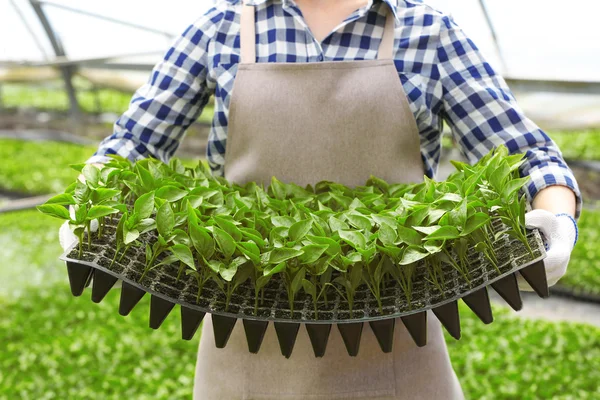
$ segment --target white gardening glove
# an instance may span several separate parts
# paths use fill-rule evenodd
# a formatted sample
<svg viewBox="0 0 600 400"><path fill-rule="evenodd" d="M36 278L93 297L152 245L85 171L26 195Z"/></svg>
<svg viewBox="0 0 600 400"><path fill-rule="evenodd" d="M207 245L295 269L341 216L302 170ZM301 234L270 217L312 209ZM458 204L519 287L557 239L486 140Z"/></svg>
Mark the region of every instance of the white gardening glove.
<svg viewBox="0 0 600 400"><path fill-rule="evenodd" d="M529 212L525 215L526 227L531 229L536 228L540 230L543 235L546 244L547 256L544 260L548 286L553 286L566 272L572 250L578 238L578 232L577 225L574 219L567 214L554 214L546 210L541 209L537 209ZM521 275L518 275L518 285L520 290L527 291L534 291Z"/></svg>
<svg viewBox="0 0 600 400"><path fill-rule="evenodd" d="M69 225L69 221L65 221L61 226L59 230L59 242L64 252L72 245L78 241L77 236L73 232ZM92 220L90 228L91 228L92 232L96 232L98 229L98 220ZM72 219L75 219L75 215L73 207L69 206L69 212Z"/></svg>

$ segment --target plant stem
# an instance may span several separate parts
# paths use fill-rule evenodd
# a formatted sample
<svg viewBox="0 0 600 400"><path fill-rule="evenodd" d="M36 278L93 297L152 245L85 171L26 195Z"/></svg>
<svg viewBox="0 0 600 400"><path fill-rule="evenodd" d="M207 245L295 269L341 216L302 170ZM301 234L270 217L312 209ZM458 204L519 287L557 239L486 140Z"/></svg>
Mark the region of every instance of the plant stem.
<svg viewBox="0 0 600 400"><path fill-rule="evenodd" d="M120 248L118 245L115 251L115 254L113 258L109 267L109 268L113 266L116 260L118 253L120 249Z"/></svg>
<svg viewBox="0 0 600 400"><path fill-rule="evenodd" d="M229 309L229 305L232 293L231 286L231 282L227 282L227 289L226 304L225 311L227 312Z"/></svg>
<svg viewBox="0 0 600 400"><path fill-rule="evenodd" d="M88 221L87 224L87 228L88 236L87 234L88 247L88 251L91 251L91 234L92 236L91 227L91 221Z"/></svg>
<svg viewBox="0 0 600 400"><path fill-rule="evenodd" d="M254 311L254 315L257 315L258 309L259 291L257 290L255 290L255 296Z"/></svg>
<svg viewBox="0 0 600 400"><path fill-rule="evenodd" d="M179 281L184 270L184 266L183 262L180 262L180 266L177 277L176 282L180 282Z"/></svg>

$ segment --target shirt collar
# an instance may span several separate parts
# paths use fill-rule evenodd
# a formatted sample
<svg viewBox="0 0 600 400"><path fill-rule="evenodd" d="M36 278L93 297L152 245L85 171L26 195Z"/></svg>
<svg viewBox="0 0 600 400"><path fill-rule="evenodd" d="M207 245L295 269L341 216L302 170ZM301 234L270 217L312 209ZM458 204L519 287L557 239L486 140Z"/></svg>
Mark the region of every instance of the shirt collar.
<svg viewBox="0 0 600 400"><path fill-rule="evenodd" d="M381 0L388 4L392 11L397 22L399 21L399 4L401 0ZM273 0L247 0L247 4L252 5L259 5ZM288 5L293 0L280 0L284 5ZM370 0L369 5L372 5L375 0Z"/></svg>

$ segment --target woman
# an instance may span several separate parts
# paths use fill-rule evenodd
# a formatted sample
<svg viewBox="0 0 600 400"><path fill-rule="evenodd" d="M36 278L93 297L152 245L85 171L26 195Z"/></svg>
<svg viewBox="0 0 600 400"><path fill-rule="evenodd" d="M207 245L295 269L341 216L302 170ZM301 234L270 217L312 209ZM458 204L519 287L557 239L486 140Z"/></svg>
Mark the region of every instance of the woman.
<svg viewBox="0 0 600 400"><path fill-rule="evenodd" d="M506 145L512 153L527 153L520 173L532 177L526 191L535 210L527 215L528 225L542 229L550 248L546 265L551 285L564 274L576 234L576 218L582 205L577 184L555 144L521 112L507 86L451 18L417 1L383 0L248 0L244 6L239 0L222 0L183 33L152 73L151 79L135 95L129 108L115 125L115 134L105 139L89 162L102 163L108 154L119 154L133 160L150 156L166 161L174 154L188 126L198 117L211 95L215 95L215 116L206 153L213 172L236 182L257 181L268 183L272 175L303 185L326 179L352 185L362 184L371 173L390 181L411 182L434 176L439 161L442 120L448 123L464 155L473 163L497 145ZM392 354L382 354L372 332L365 328L358 357L348 357L338 330L332 330L326 356L316 359L305 331L300 331L291 359L282 358L272 324L268 329L259 354L249 354L241 322L236 325L225 349L215 349L211 318L206 319L199 350L195 389L195 399L463 399L463 393L450 363L439 322L430 314L428 320L428 346L417 348L402 324L397 323Z"/></svg>

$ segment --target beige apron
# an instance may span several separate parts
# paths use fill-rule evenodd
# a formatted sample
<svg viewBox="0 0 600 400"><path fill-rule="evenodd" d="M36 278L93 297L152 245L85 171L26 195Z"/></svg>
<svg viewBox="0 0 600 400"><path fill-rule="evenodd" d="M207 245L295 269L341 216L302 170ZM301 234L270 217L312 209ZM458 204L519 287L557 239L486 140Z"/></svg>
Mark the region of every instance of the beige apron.
<svg viewBox="0 0 600 400"><path fill-rule="evenodd" d="M389 12L377 60L304 63L255 63L255 37L254 6L245 5L242 12L241 33L241 60L232 92L225 162L225 178L235 182L257 181L268 185L273 175L283 181L305 185L328 179L351 186L363 184L372 174L392 182L415 182L424 179L418 130L392 59L394 51L394 19ZM308 335L302 326L290 359L282 357L273 324L269 324L259 354L249 353L242 322L238 320L225 349L216 349L211 318L205 318L198 356L194 395L195 400L272 399L282 400L327 399L370 399L451 400L464 398L450 362L439 321L428 311L428 345L422 348L416 346L399 318L396 323L393 353L383 354L371 329L365 326L358 356L350 358L337 328L332 329L324 358L315 358Z"/></svg>

